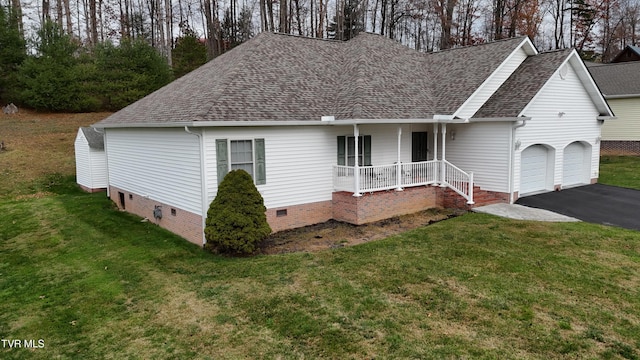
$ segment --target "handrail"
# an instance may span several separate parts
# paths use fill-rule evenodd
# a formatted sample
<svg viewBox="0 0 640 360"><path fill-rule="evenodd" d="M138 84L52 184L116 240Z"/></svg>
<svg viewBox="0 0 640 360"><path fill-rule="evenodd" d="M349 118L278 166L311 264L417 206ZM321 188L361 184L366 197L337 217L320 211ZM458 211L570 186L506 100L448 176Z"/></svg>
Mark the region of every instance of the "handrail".
<svg viewBox="0 0 640 360"><path fill-rule="evenodd" d="M359 188L355 190L355 166L333 165L333 183L335 191L347 191L355 194L394 189L398 189L398 183L401 187L407 187L437 184L440 177L440 168L444 163L444 185L450 188L467 200L467 204L473 204L473 173L467 173L456 166L445 160L432 160L428 161L396 164L369 166L358 166Z"/></svg>
<svg viewBox="0 0 640 360"><path fill-rule="evenodd" d="M442 160L445 166L444 183L450 188L467 200L467 204L471 205L474 204L473 197L473 173L467 173L446 160Z"/></svg>

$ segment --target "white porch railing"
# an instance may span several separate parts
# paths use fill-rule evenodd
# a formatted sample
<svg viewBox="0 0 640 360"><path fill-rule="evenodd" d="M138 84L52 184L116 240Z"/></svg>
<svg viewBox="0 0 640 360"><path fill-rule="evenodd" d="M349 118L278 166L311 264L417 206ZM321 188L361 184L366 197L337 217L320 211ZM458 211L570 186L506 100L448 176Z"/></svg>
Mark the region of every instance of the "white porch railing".
<svg viewBox="0 0 640 360"><path fill-rule="evenodd" d="M359 167L359 185L357 190L355 186L355 167L336 165L333 169L333 182L335 191L346 191L356 193L362 193L433 184L443 183L468 200L468 204L473 204L473 174L468 174L445 160L443 165L441 159L421 162L407 163L374 166L365 166ZM446 175L441 180L441 167ZM399 171L401 177L397 177Z"/></svg>
<svg viewBox="0 0 640 360"><path fill-rule="evenodd" d="M444 168L444 184L466 199L468 204L474 204L473 197L473 173L467 173L457 167L446 160L443 160Z"/></svg>

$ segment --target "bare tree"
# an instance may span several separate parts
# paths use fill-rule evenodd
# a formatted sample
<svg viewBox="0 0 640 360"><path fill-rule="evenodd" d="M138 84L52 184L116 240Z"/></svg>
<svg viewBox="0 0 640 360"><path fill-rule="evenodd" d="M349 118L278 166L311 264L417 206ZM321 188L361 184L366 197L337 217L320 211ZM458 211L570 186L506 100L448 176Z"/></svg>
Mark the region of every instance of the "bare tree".
<svg viewBox="0 0 640 360"><path fill-rule="evenodd" d="M453 24L454 9L457 4L457 0L434 0L434 6L439 16L441 29L440 44L440 49L446 49L451 48L453 44L451 32Z"/></svg>
<svg viewBox="0 0 640 360"><path fill-rule="evenodd" d="M22 6L20 0L11 0L12 10L15 14L15 18L17 21L18 30L20 34L21 37L24 38L24 28L23 17Z"/></svg>

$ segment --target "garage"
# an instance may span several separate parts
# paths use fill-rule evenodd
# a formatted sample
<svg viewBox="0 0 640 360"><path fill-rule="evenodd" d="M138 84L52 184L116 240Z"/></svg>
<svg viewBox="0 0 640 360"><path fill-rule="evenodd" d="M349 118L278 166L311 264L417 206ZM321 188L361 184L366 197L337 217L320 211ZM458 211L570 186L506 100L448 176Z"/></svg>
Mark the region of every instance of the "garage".
<svg viewBox="0 0 640 360"><path fill-rule="evenodd" d="M589 161L588 163L589 157L587 153L587 149L581 142L574 142L567 146L564 151L563 160L563 180L562 184L563 188L571 186L587 184L589 183Z"/></svg>
<svg viewBox="0 0 640 360"><path fill-rule="evenodd" d="M548 190L546 185L548 176L548 149L542 145L533 145L522 151L521 158L521 170L520 193L522 195Z"/></svg>

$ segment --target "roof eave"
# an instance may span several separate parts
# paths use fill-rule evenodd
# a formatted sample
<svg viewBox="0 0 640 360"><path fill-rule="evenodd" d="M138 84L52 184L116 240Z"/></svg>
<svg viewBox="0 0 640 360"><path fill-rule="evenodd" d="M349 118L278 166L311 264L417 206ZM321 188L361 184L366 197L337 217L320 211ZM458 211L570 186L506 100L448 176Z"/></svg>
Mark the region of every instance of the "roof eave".
<svg viewBox="0 0 640 360"><path fill-rule="evenodd" d="M468 122L476 122L480 123L485 122L515 122L525 120L531 120L531 117L523 116L518 116L514 117L486 117L470 118Z"/></svg>
<svg viewBox="0 0 640 360"><path fill-rule="evenodd" d="M97 123L90 126L94 128L181 128L185 126L192 127L260 127L285 126L330 126L374 124L400 124L423 123L436 123L455 122L461 119L447 118L435 118L417 118L395 119L344 119L324 121L320 120L315 121L307 120L290 121L282 120L254 121L203 121L181 122L149 123L112 123L103 124Z"/></svg>
<svg viewBox="0 0 640 360"><path fill-rule="evenodd" d="M92 127L101 128L181 128L186 126L191 127L236 127L279 126L297 126L306 125L310 126L325 125L329 125L333 122L327 121L275 121L270 120L266 121L202 121L180 122L132 123L93 124Z"/></svg>
<svg viewBox="0 0 640 360"><path fill-rule="evenodd" d="M621 99L636 98L640 97L640 94L620 94L618 95L604 95L605 99Z"/></svg>
<svg viewBox="0 0 640 360"><path fill-rule="evenodd" d="M569 56L558 69L566 63L571 63L573 66L578 76L585 86L586 91L592 98L592 100L600 112L604 116L615 116L612 110L606 101L601 91L583 61L579 56L576 50L574 49Z"/></svg>

